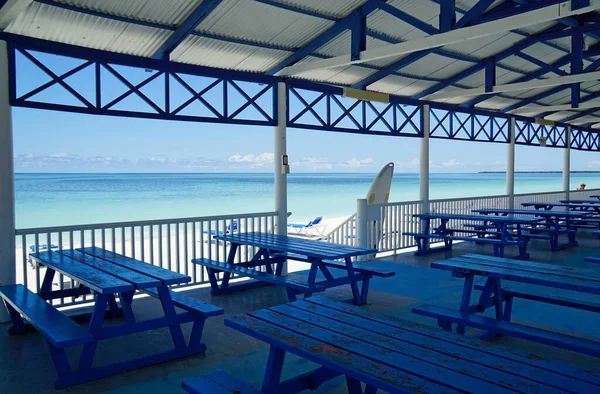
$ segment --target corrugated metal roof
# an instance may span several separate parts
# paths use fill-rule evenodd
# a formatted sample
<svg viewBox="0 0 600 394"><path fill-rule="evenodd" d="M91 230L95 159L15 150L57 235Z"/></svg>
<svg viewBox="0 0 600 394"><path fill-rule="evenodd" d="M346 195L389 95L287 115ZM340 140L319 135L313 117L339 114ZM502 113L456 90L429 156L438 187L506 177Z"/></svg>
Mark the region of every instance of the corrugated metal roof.
<svg viewBox="0 0 600 394"><path fill-rule="evenodd" d="M257 72L266 72L334 26L337 20L353 17L352 13L367 0L223 0L196 28L196 35L188 36L171 54L171 61L228 69ZM203 0L54 0L57 6L49 5L52 0L35 0L4 30L11 33L109 51L148 57L152 56L197 7L203 4ZM512 47L526 36L553 26L555 21L526 27L516 32L507 32L446 46L406 65L398 71L399 75L388 75L367 87L372 90L407 96L414 96L472 67L478 59L488 59ZM412 40L425 37L427 33L381 9L377 9L367 16L367 29L372 33L367 38L367 50L387 46L390 42L372 36L384 36L393 41ZM318 70L303 74L299 78L339 85L353 85L405 56L397 56L358 65ZM561 69L570 72L569 60L570 38L565 36L546 43L535 43L521 52L547 64L564 59ZM389 0L387 4L435 28L439 25L439 0ZM496 70L496 84L504 84L519 80L529 80L527 73L538 73L541 65L513 55L501 60ZM323 41L312 54L299 60L300 64L324 58L349 54L352 33L347 29L340 32L327 42ZM535 89L489 97L476 105L481 108L500 109L516 103L521 99L539 95L548 89ZM482 87L486 73L481 70L459 80L447 89ZM571 90L566 90L540 99L538 103L552 105L569 103ZM457 21L470 9L477 4L479 0L457 0ZM581 83L582 98L600 88L595 82ZM600 42L597 38L585 34L585 47L589 48ZM458 104L470 101L474 97L456 97L444 101ZM541 78L552 78L557 76L549 67ZM490 11L509 0L498 0L489 7ZM584 60L585 68L599 57ZM440 50L456 54L451 56L444 56ZM458 60L455 55L465 56L469 59ZM151 23L154 27L144 26L140 22ZM93 11L96 15L85 14L86 10Z"/></svg>

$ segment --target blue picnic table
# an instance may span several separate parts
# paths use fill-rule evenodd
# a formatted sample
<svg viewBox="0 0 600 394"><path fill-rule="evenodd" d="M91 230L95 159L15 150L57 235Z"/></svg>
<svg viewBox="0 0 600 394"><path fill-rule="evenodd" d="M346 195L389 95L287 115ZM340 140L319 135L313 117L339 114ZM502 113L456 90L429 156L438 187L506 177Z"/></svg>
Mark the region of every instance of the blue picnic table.
<svg viewBox="0 0 600 394"><path fill-rule="evenodd" d="M539 210L551 210L556 207L561 208L565 208L569 210L587 212L596 214L600 214L600 204L596 203L579 203L551 202L529 202L527 203L522 203L522 207L533 207Z"/></svg>
<svg viewBox="0 0 600 394"><path fill-rule="evenodd" d="M600 199L570 199L568 200L560 200L561 203L565 203L582 204L600 204Z"/></svg>
<svg viewBox="0 0 600 394"><path fill-rule="evenodd" d="M534 225L527 230L529 238L549 239L552 251L560 250L569 247L578 245L576 238L576 233L577 229L574 225L574 219L582 219L587 217L589 213L577 211L545 210L503 209L490 208L473 210L474 213L486 215L513 216L513 217L526 216L535 216L545 219L541 223ZM569 242L562 244L559 243L559 235L567 235Z"/></svg>
<svg viewBox="0 0 600 394"><path fill-rule="evenodd" d="M170 290L169 286L191 282L190 277L97 247L86 248L41 252L30 254L34 261L46 268L40 291L36 294L21 285L0 286L0 295L3 299L12 319L12 326L9 331L12 335L25 334L31 326L38 330L47 340L57 373L55 388L62 388L149 365L204 352L207 347L201 341L205 318L223 314L223 309ZM169 326L174 348L155 354L99 366L93 365L99 341L156 329ZM88 327L84 328L45 301L66 297L78 297L93 294L93 307ZM161 304L163 316L145 320L138 320L133 309L136 291L142 292L158 299ZM52 290L52 283L57 272L80 284L72 289ZM77 368L70 367L65 349L76 345L83 345ZM191 334L187 344L182 331L181 323L193 322ZM103 327L104 319L124 316L122 323ZM184 313L177 313L175 307L181 308ZM31 324L26 324L23 317Z"/></svg>
<svg viewBox="0 0 600 394"><path fill-rule="evenodd" d="M388 277L394 275L393 271L378 270L370 267L368 263L357 263L352 261L353 257L377 253L376 249L364 248L259 232L222 234L213 237L217 240L230 243L230 248L226 263L205 258L194 259L192 262L206 267L213 295L217 295L269 284L285 286L290 301L294 301L298 295L303 294L305 298L329 288L350 284L355 304L366 303L370 280L373 276ZM294 260L311 264L307 281L301 281L282 276L283 263L287 260ZM250 261L242 261L240 250L242 246L249 246L257 249ZM256 279L244 283L230 284L231 274ZM330 272L332 268L343 274L336 277ZM318 272L322 273L324 280L317 281ZM362 282L361 290L357 285Z"/></svg>
<svg viewBox="0 0 600 394"><path fill-rule="evenodd" d="M529 257L527 250L528 238L523 231L527 227L535 226L541 218L532 218L508 216L474 215L442 213L426 213L411 215L421 220L423 224L421 232L403 232L404 235L414 236L417 246L416 255L422 255L442 250L451 250L453 241L461 241L481 243L489 243L493 245L495 256L503 257L505 246L518 246L519 252L516 258L525 259ZM457 222L479 223L486 229L468 229L464 227L449 227L450 221ZM439 239L444 241L444 247L430 248L429 239ZM439 220L439 224L434 227L431 222Z"/></svg>
<svg viewBox="0 0 600 394"><path fill-rule="evenodd" d="M371 394L381 390L391 393L503 393L509 392L540 393L576 392L583 393L600 392L600 373L514 349L491 345L480 340L451 333L344 303L318 296L227 318L225 325L270 345L262 387L254 387L223 370L212 372L183 382L182 386L190 393L281 393L292 394L317 389L321 384L339 376L344 376L350 394L364 393ZM317 368L307 371L297 371L285 380L281 379L285 353L290 353L316 364Z"/></svg>
<svg viewBox="0 0 600 394"><path fill-rule="evenodd" d="M451 271L454 277L465 278L459 311L433 305L425 304L413 308L413 312L438 319L438 324L446 330L451 331L454 323L458 333L464 333L466 325L487 331L485 338L500 334L516 337L600 357L600 342L571 335L513 322L511 320L513 301L518 298L600 313L600 276L600 272L594 269L567 267L549 264L500 258L475 254L468 254L433 263L430 268ZM570 296L559 293L542 291L544 287L566 290L593 295L593 300ZM490 308L495 310L495 318L478 315ZM477 301L471 304L473 289L482 291ZM487 277L484 285L475 285L475 276ZM535 324L544 325L543 320Z"/></svg>

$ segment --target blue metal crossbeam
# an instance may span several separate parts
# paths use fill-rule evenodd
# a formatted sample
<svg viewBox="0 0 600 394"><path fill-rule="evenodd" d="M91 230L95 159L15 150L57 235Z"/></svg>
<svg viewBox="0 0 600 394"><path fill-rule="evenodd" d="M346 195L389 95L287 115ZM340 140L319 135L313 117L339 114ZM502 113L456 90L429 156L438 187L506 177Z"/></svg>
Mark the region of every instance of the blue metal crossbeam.
<svg viewBox="0 0 600 394"><path fill-rule="evenodd" d="M456 29L467 26L472 20L478 16L482 15L488 8L491 5L496 1L494 0L481 0L468 10L463 16L463 17L454 24L454 29Z"/></svg>
<svg viewBox="0 0 600 394"><path fill-rule="evenodd" d="M485 71L485 91L487 92L491 92L496 82L496 63L494 58L493 57L486 62Z"/></svg>
<svg viewBox="0 0 600 394"><path fill-rule="evenodd" d="M222 0L203 0L196 8L180 25L152 56L155 59L167 59L174 49L184 41L211 12L220 4Z"/></svg>
<svg viewBox="0 0 600 394"><path fill-rule="evenodd" d="M352 28L351 45L351 56L352 60L358 60L360 57L360 52L366 50L366 15L360 10L355 16L357 20L355 24Z"/></svg>
<svg viewBox="0 0 600 394"><path fill-rule="evenodd" d="M379 8L384 11L407 23L424 32L428 34L436 34L440 31L433 26L403 11L386 3L380 0Z"/></svg>
<svg viewBox="0 0 600 394"><path fill-rule="evenodd" d="M439 19L440 33L448 32L453 29L453 26L456 21L456 15L455 0L445 0L440 2L440 12Z"/></svg>
<svg viewBox="0 0 600 394"><path fill-rule="evenodd" d="M571 38L571 74L578 74L582 72L583 64L583 33L579 30L574 32ZM580 83L574 83L571 88L571 103L574 108L578 107L580 99Z"/></svg>

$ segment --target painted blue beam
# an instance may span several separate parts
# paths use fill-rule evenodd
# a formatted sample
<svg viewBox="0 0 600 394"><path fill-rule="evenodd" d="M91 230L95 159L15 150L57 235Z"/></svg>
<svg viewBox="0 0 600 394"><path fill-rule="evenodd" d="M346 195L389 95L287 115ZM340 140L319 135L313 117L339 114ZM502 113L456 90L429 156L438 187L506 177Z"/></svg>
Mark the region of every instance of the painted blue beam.
<svg viewBox="0 0 600 394"><path fill-rule="evenodd" d="M486 92L490 92L494 89L493 88L496 83L496 63L494 58L492 57L486 61L485 70L485 90Z"/></svg>
<svg viewBox="0 0 600 394"><path fill-rule="evenodd" d="M352 26L356 20L356 15L361 13L367 15L379 7L380 0L369 0L347 16L335 22L330 28L323 32L290 55L278 64L266 72L267 75L274 75L282 69L295 63L310 55L316 50L346 30L352 28Z"/></svg>
<svg viewBox="0 0 600 394"><path fill-rule="evenodd" d="M456 21L456 11L455 0L445 0L440 2L439 31L441 33L447 32L453 29L453 26Z"/></svg>
<svg viewBox="0 0 600 394"><path fill-rule="evenodd" d="M571 74L578 74L582 72L583 64L583 35L581 31L577 31L572 34L571 40ZM577 108L579 106L580 96L580 83L576 83L571 85L571 103L573 108Z"/></svg>
<svg viewBox="0 0 600 394"><path fill-rule="evenodd" d="M351 56L352 60L356 60L360 59L360 52L366 50L366 37L367 39L366 30L366 15L359 8L359 11L356 15L356 21L352 28L351 35Z"/></svg>
<svg viewBox="0 0 600 394"><path fill-rule="evenodd" d="M439 33L439 30L433 26L405 12L382 1L380 1L379 8L384 11L397 18L430 35Z"/></svg>
<svg viewBox="0 0 600 394"><path fill-rule="evenodd" d="M184 41L211 12L220 4L222 0L203 0L179 26L171 35L156 51L151 57L155 59L167 59L174 49Z"/></svg>
<svg viewBox="0 0 600 394"><path fill-rule="evenodd" d="M491 5L496 1L494 0L481 0L468 10L454 25L454 29L462 28L466 26L475 18L483 14L488 8Z"/></svg>
<svg viewBox="0 0 600 394"><path fill-rule="evenodd" d="M534 57L522 52L519 52L514 55L536 65L541 68L547 68L549 72L553 72L557 74L558 75L565 75L569 74L565 71L551 64L546 63Z"/></svg>

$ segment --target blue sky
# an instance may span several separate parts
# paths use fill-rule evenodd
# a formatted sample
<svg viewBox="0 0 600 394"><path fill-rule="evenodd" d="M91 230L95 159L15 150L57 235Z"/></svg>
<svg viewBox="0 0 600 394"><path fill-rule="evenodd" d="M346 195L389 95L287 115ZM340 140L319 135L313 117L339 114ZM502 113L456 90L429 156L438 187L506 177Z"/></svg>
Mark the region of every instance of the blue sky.
<svg viewBox="0 0 600 394"><path fill-rule="evenodd" d="M273 132L272 127L258 127L107 117L18 108L13 108L15 169L19 172L234 172L241 171L263 172L272 170ZM419 142L417 138L382 137L290 129L288 133L288 151L293 172L374 172L389 161L394 161L399 172L418 172ZM430 163L432 172L475 172L485 170L504 170L506 161L506 144L466 142L431 139ZM516 146L516 170L560 170L562 165L562 149ZM572 151L572 170L600 170L600 159L597 153Z"/></svg>
<svg viewBox="0 0 600 394"><path fill-rule="evenodd" d="M17 172L264 172L272 171L273 153L273 128L261 127L153 120L77 114L19 108L13 108L13 119L15 166ZM375 172L387 162L394 161L397 172L419 172L419 139L361 135L288 129L288 150L292 172ZM488 170L504 170L506 161L506 144L455 141L432 139L430 157L431 172L474 172ZM562 149L516 146L516 169L525 171L536 170L560 170L562 166ZM48 81L48 77L23 56L17 56L17 92L21 95ZM598 153L572 151L572 170L600 170L600 160ZM89 67L67 79L68 83L91 101L94 95ZM79 60L67 60L51 55L33 54L54 72L59 75L80 64ZM104 73L102 79L106 82L103 100L110 100L127 90L120 82ZM55 85L34 97L42 101L51 101L59 97L66 103L75 100L63 89ZM120 72L132 83L136 83L152 75L136 69L119 68ZM150 84L145 94L151 95L160 92L160 86ZM183 90L173 101L184 102L187 98ZM127 105L133 107L140 105L132 99Z"/></svg>

